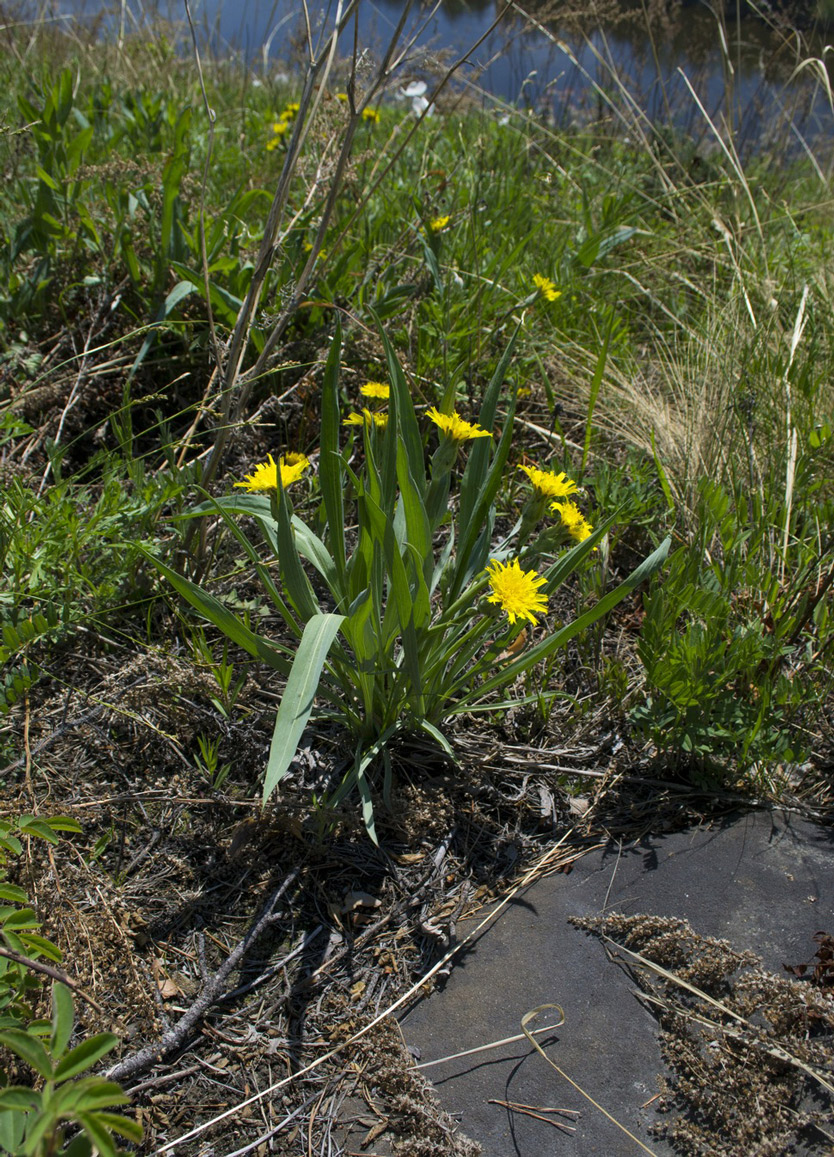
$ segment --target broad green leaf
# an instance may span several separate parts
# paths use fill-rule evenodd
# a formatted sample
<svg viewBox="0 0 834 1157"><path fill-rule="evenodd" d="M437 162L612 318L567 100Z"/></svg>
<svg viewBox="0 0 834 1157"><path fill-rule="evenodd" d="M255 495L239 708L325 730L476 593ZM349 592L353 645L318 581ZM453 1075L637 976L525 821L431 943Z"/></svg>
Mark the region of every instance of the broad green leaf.
<svg viewBox="0 0 834 1157"><path fill-rule="evenodd" d="M23 950L31 956L40 956L57 963L63 959L62 952L53 942L42 936L32 932L26 932L21 935L20 942Z"/></svg>
<svg viewBox="0 0 834 1157"><path fill-rule="evenodd" d="M79 1112L76 1117L78 1122L98 1150L99 1157L117 1157L117 1148L111 1133L98 1119L98 1115L94 1113L87 1113Z"/></svg>
<svg viewBox="0 0 834 1157"><path fill-rule="evenodd" d="M84 1112L97 1111L129 1103L129 1098L118 1084L92 1076L65 1083L55 1091L52 1101L53 1109L68 1115L79 1109Z"/></svg>
<svg viewBox="0 0 834 1157"><path fill-rule="evenodd" d="M137 1121L119 1114L100 1112L96 1114L97 1121L111 1132L137 1143L141 1142L143 1135L143 1128Z"/></svg>
<svg viewBox="0 0 834 1157"><path fill-rule="evenodd" d="M23 908L19 909L14 909L3 918L2 923L3 930L7 931L11 929L20 932L26 929L31 929L39 927L39 923L35 914L31 908Z"/></svg>
<svg viewBox="0 0 834 1157"><path fill-rule="evenodd" d="M27 1063L32 1069L45 1079L51 1079L53 1075L53 1067L49 1056L43 1044L38 1039L19 1029L8 1029L0 1034L0 1045L5 1046Z"/></svg>
<svg viewBox="0 0 834 1157"><path fill-rule="evenodd" d="M7 1154L16 1154L20 1152L20 1147L31 1112L37 1108L37 1101L27 1108L10 1103L5 1109L0 1102L0 1152ZM38 1093L32 1095L38 1098Z"/></svg>
<svg viewBox="0 0 834 1157"><path fill-rule="evenodd" d="M61 1081L66 1080L90 1068L105 1055L118 1045L118 1037L110 1033L102 1033L89 1037L66 1054L59 1062L55 1069L55 1081Z"/></svg>
<svg viewBox="0 0 834 1157"><path fill-rule="evenodd" d="M31 1088L24 1086L10 1086L0 1090L0 1115L10 1110L28 1110L38 1105L40 1101L40 1094Z"/></svg>
<svg viewBox="0 0 834 1157"><path fill-rule="evenodd" d="M19 830L22 834L27 835L37 836L44 839L51 844L55 844L59 843L59 838L48 824L36 817L28 815L20 817L18 823Z"/></svg>
<svg viewBox="0 0 834 1157"><path fill-rule="evenodd" d="M12 902L25 904L28 899L26 892L18 886L5 883L0 885L0 900L3 900Z"/></svg>
<svg viewBox="0 0 834 1157"><path fill-rule="evenodd" d="M310 618L305 627L277 714L263 790L263 801L267 800L288 769L312 710L322 671L329 649L345 616L332 614L317 614Z"/></svg>
<svg viewBox="0 0 834 1157"><path fill-rule="evenodd" d="M51 1052L55 1056L59 1056L64 1053L71 1037L74 1025L74 1008L71 992L65 984L54 981L52 991L53 1001L52 1016Z"/></svg>
<svg viewBox="0 0 834 1157"><path fill-rule="evenodd" d="M55 831L62 831L80 834L82 831L81 825L72 817L61 815L49 817L45 822Z"/></svg>

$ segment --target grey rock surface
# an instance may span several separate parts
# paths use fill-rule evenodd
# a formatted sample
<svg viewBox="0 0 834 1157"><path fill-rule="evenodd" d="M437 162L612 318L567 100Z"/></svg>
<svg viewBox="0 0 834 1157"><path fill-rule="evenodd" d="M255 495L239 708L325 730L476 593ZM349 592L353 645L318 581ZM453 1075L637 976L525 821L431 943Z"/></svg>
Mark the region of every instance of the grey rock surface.
<svg viewBox="0 0 834 1157"><path fill-rule="evenodd" d="M813 935L820 930L834 934L834 831L780 812L762 811L729 817L705 827L645 838L629 847L614 844L583 856L570 873L543 877L521 892L456 965L447 986L414 1008L401 1023L406 1042L426 1062L520 1033L521 1017L540 1004L558 1004L565 1010L564 1026L539 1040L548 1057L656 1155L673 1151L650 1134L662 1064L654 1019L638 1000L630 977L607 958L601 943L569 924L569 917L613 912L674 917L688 920L698 934L727 940L736 950L754 950L769 970L784 976L782 964L808 961L815 954ZM486 1157L537 1157L541 1154L620 1156L645 1152L524 1042L424 1069L434 1083L444 1107L460 1120L462 1131L482 1144ZM495 1099L535 1106L580 1110L575 1133L568 1134L549 1124L489 1102ZM458 926L459 940L468 932L464 923Z"/></svg>

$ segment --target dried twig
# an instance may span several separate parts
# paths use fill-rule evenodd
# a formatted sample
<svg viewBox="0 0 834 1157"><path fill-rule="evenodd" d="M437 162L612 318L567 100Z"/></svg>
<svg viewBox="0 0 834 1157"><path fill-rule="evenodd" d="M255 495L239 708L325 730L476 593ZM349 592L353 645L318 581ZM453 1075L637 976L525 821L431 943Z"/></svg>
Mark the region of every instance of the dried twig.
<svg viewBox="0 0 834 1157"><path fill-rule="evenodd" d="M227 979L265 929L273 922L275 906L300 875L300 869L294 869L272 894L258 919L203 989L199 996L188 1010L172 1028L155 1044L146 1046L109 1069L106 1075L109 1080L122 1081L144 1071L164 1055L182 1046L185 1041L205 1012L222 997Z"/></svg>

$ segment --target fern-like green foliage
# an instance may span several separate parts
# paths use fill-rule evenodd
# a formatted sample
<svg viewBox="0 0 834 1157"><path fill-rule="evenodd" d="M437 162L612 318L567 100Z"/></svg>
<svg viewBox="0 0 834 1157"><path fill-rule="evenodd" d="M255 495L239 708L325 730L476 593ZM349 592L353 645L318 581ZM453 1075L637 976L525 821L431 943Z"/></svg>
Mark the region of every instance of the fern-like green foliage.
<svg viewBox="0 0 834 1157"><path fill-rule="evenodd" d="M29 660L26 653L32 642L45 636L60 626L61 618L55 607L48 606L30 617L15 623L7 621L2 623L2 642L0 646L0 667L11 664L0 676L0 714L5 714L25 693L36 679L38 674L37 669Z"/></svg>
<svg viewBox="0 0 834 1157"><path fill-rule="evenodd" d="M42 991L42 977L35 967L39 959L59 964L62 953L54 943L40 934L37 918L23 889L7 881L8 858L22 853L21 837L34 837L56 845L62 832L80 832L77 822L62 815L48 819L24 814L13 821L0 820L0 1152L17 1157L90 1157L95 1151L103 1157L118 1157L117 1137L138 1143L143 1131L137 1122L111 1110L126 1103L127 1097L118 1085L90 1074L90 1069L119 1043L112 1033L101 1033L73 1042L75 1027L73 997L67 984L53 982L51 1019L36 1018L33 999ZM9 1073L12 1055L34 1074L31 1083L10 1084Z"/></svg>

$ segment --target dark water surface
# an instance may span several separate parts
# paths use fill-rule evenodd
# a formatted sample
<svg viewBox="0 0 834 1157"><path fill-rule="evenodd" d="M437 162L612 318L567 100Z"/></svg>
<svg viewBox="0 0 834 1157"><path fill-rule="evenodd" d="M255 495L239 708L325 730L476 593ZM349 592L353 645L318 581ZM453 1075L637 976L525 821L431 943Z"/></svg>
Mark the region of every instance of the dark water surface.
<svg viewBox="0 0 834 1157"><path fill-rule="evenodd" d="M752 18L720 22L704 2L687 2L672 22L648 32L638 7L627 20L588 23L582 30L539 17L541 28L531 28L517 12L510 12L489 32L503 6L502 0L444 0L438 8L412 11L406 28L420 31L418 44L456 59L487 34L457 76L475 94L484 93L512 104L526 104L562 123L598 114L608 94L626 91L653 123L669 121L697 135L709 132L705 112L717 123L724 117L736 130L736 143L744 149L775 143L783 147L789 137L801 149L801 137L822 146L834 138L834 119L812 68L791 79L802 53L822 56L822 44L811 41L804 49ZM192 12L205 46L214 52L239 51L257 68L287 69L295 58L303 8L297 0L191 0ZM182 0L51 0L22 6L29 17L44 13L56 21L89 20L106 11L110 34L149 26L157 15L182 23L186 9ZM359 41L362 47L376 48L387 43L401 13L403 0L359 0ZM335 5L310 3L312 26L331 26ZM403 82L422 76L419 58L403 70ZM542 13L541 0L533 0L532 14Z"/></svg>

